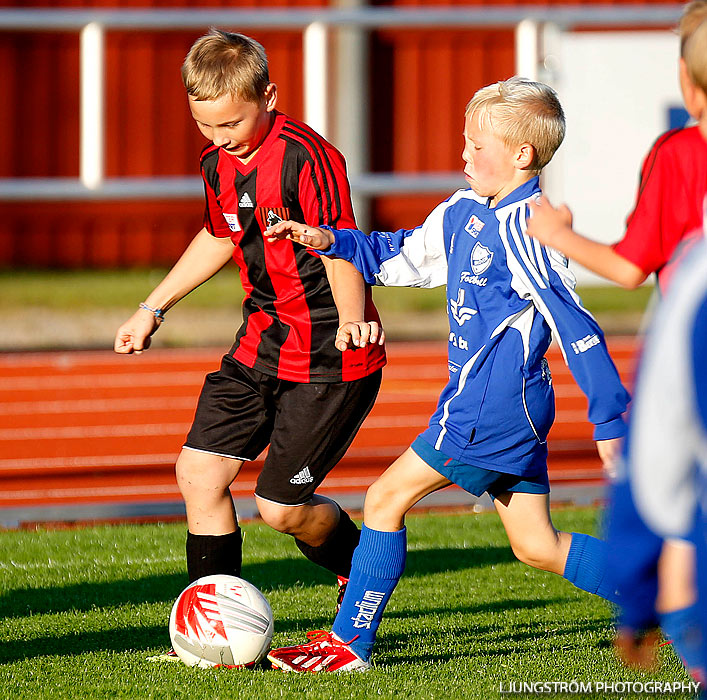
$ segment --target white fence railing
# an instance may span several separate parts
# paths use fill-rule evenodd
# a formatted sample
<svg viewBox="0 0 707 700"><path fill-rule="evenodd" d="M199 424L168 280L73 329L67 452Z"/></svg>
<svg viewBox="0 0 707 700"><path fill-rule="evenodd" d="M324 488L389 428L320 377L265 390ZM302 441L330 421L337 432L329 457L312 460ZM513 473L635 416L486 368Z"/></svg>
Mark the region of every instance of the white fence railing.
<svg viewBox="0 0 707 700"><path fill-rule="evenodd" d="M578 27L663 27L675 24L681 11L681 4L660 5L600 6L445 7L405 9L375 7L284 9L75 9L0 9L0 31L76 31L80 33L80 168L79 178L0 178L0 200L134 199L138 198L200 196L203 188L199 177L106 178L104 174L104 69L105 33L109 31L168 31L202 29L211 26L282 30L300 29L303 33L305 121L326 136L330 107L326 73L329 30L342 29L364 31L386 28L472 28L495 27L516 29L516 73L530 77L544 77L543 37L547 29L566 31ZM353 194L363 200L375 194L449 192L464 184L460 173L420 173L413 175L367 172L365 151L366 115L352 123L345 147L338 138L337 143L348 156ZM355 66L366 58L360 52L349 61L352 79L345 84L349 99L367 105L365 71Z"/></svg>

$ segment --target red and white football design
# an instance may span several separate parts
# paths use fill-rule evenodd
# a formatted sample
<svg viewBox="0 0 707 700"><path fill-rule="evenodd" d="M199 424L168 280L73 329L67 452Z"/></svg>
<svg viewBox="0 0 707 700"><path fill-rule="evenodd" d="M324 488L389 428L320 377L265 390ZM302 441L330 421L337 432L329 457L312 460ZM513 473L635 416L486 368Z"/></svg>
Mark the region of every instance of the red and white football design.
<svg viewBox="0 0 707 700"><path fill-rule="evenodd" d="M243 579L226 575L210 575L191 583L180 595L172 607L169 624L170 637L175 652L186 665L204 668L216 666L250 666L260 661L269 650L273 632L273 617L269 603L257 588Z"/></svg>

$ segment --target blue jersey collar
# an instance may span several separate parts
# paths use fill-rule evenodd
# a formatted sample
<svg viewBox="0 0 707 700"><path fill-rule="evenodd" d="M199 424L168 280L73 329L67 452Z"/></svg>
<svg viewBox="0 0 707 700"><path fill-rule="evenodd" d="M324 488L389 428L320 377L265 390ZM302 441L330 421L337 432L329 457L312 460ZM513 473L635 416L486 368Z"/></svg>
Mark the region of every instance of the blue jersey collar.
<svg viewBox="0 0 707 700"><path fill-rule="evenodd" d="M539 184L539 175L527 181L506 196L493 208L494 210L526 199L534 194L541 192ZM488 208L489 204L490 198L487 198L486 205Z"/></svg>

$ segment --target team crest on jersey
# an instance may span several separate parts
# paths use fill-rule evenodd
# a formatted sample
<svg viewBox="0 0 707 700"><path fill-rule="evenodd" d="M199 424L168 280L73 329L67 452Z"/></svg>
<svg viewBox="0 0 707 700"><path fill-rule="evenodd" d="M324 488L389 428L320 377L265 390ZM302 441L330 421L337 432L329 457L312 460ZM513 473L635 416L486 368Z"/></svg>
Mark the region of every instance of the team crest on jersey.
<svg viewBox="0 0 707 700"><path fill-rule="evenodd" d="M473 248L471 254L471 262L472 270L475 275L479 275L486 271L490 267L494 253L480 243L478 241Z"/></svg>
<svg viewBox="0 0 707 700"><path fill-rule="evenodd" d="M239 222L237 214L229 213L224 212L223 215L228 225L229 229L233 232L237 232L241 230L241 226Z"/></svg>
<svg viewBox="0 0 707 700"><path fill-rule="evenodd" d="M274 207L260 206L255 209L256 218L263 232L275 224L290 218L289 209L285 207Z"/></svg>
<svg viewBox="0 0 707 700"><path fill-rule="evenodd" d="M466 231L475 238L477 237L485 225L476 215L472 215L465 227Z"/></svg>

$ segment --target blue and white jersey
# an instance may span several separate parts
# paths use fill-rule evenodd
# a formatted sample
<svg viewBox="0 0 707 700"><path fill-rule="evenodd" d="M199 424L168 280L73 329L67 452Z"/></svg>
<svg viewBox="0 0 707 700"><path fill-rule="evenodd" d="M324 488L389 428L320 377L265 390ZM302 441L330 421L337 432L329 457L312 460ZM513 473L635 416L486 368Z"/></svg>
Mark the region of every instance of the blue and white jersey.
<svg viewBox="0 0 707 700"><path fill-rule="evenodd" d="M573 291L574 279L563 256L525 235L528 201L539 194L538 178L531 179L490 209L487 200L468 189L459 191L435 208L420 227L390 233L376 232L366 235L356 230L335 231L336 242L325 254L352 261L369 283L391 286L447 287L447 308L450 327L448 352L449 378L423 438L443 453L471 465L530 477L546 468L546 437L554 419L554 396L550 373L545 357L553 332L577 381L589 400L589 418L595 425L595 439L619 438L626 432L622 417L629 398L609 357L600 328Z"/></svg>
<svg viewBox="0 0 707 700"><path fill-rule="evenodd" d="M676 270L668 293L660 307L646 340L638 374L635 402L631 411L628 436L624 446L624 458L612 493L609 515L610 570L622 600L620 624L637 630L656 624L657 563L664 538L691 539L697 547L698 582L703 600L707 594L707 244L701 243Z"/></svg>

